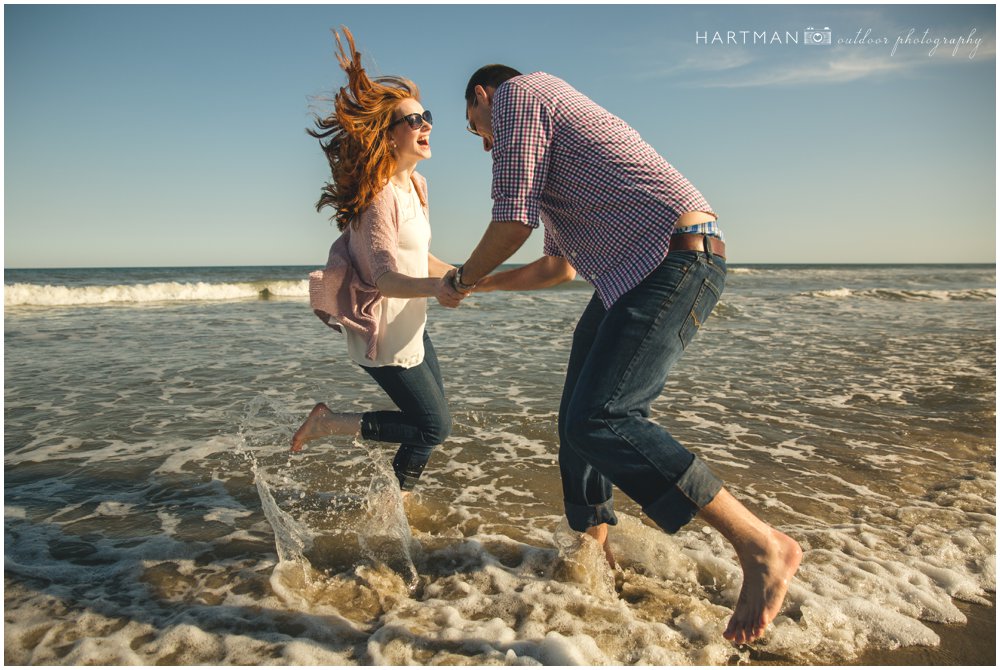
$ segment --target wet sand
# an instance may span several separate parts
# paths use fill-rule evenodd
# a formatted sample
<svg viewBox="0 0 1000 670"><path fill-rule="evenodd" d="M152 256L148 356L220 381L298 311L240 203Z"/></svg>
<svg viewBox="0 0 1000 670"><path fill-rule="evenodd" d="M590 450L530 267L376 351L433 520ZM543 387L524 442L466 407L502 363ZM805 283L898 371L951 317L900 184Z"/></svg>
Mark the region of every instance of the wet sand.
<svg viewBox="0 0 1000 670"><path fill-rule="evenodd" d="M997 635L995 611L995 594L987 594L993 603L989 606L981 605L955 600L956 605L966 616L968 621L964 625L923 622L940 637L941 643L936 647L910 647L894 650L875 650L864 653L853 661L843 665L872 666L981 666L996 667L996 643ZM792 665L788 661L763 653L751 651L750 659L752 664L765 665Z"/></svg>
<svg viewBox="0 0 1000 670"><path fill-rule="evenodd" d="M992 606L986 606L956 601L956 605L966 615L968 622L964 625L955 625L927 623L940 637L942 643L936 648L913 647L890 651L869 652L856 660L855 665L955 666L996 666L996 642L997 636L995 610L995 594L991 594Z"/></svg>

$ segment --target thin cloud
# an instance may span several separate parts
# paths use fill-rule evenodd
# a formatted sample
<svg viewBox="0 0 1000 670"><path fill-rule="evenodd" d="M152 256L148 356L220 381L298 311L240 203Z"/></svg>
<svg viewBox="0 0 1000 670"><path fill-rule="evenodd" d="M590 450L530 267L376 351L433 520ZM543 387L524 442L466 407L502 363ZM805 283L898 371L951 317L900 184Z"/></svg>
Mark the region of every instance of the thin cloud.
<svg viewBox="0 0 1000 670"><path fill-rule="evenodd" d="M658 67L648 68L631 73L632 78L641 80L658 79L700 74L724 72L746 67L752 64L755 59L748 53L735 50L725 52L718 52L710 57L700 54L696 56L689 55Z"/></svg>
<svg viewBox="0 0 1000 670"><path fill-rule="evenodd" d="M698 88L735 88L848 83L894 75L915 75L930 68L951 67L968 67L975 62L987 62L996 58L996 45L993 39L983 41L974 53L968 46L955 49L954 45L940 44L932 55L928 54L933 45L923 45L919 48L898 48L894 55L890 54L891 45L885 48L885 54L871 55L831 51L823 58L791 63L774 59L760 60L723 77L702 77L686 83Z"/></svg>
<svg viewBox="0 0 1000 670"><path fill-rule="evenodd" d="M737 77L721 80L703 79L693 83L696 87L715 88L734 88L815 84L846 83L906 71L912 66L902 60L893 61L887 58L867 58L855 56L847 56L809 63L782 64L771 62L764 67L752 72L748 71L743 72Z"/></svg>

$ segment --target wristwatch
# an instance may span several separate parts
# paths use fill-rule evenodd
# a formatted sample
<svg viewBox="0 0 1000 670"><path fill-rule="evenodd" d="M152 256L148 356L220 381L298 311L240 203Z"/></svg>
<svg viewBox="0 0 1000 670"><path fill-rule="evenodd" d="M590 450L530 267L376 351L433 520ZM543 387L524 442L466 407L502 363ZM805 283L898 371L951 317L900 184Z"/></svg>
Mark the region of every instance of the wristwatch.
<svg viewBox="0 0 1000 670"><path fill-rule="evenodd" d="M466 284L462 281L464 265L458 267L454 275L452 275L452 284L455 290L461 293L469 293L475 288L476 284Z"/></svg>

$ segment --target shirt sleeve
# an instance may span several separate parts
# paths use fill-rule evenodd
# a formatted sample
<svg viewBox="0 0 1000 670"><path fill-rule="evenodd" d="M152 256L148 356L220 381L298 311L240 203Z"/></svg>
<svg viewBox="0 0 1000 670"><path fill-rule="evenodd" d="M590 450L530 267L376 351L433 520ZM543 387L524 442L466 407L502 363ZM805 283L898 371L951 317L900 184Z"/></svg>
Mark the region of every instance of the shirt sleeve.
<svg viewBox="0 0 1000 670"><path fill-rule="evenodd" d="M362 216L360 228L351 234L357 236L358 248L366 257L363 264L370 270L372 284L387 272L397 272L398 228L396 218L395 203L390 186L386 186L375 198Z"/></svg>
<svg viewBox="0 0 1000 670"><path fill-rule="evenodd" d="M564 257L565 255L560 248L554 235L547 224L544 229L543 254L547 256Z"/></svg>
<svg viewBox="0 0 1000 670"><path fill-rule="evenodd" d="M492 198L494 202L492 216L493 221L518 221L532 228L539 226L540 202L547 180L553 130L551 111L530 91L520 86L514 81L508 81L496 90L492 108L492 120L494 133Z"/></svg>

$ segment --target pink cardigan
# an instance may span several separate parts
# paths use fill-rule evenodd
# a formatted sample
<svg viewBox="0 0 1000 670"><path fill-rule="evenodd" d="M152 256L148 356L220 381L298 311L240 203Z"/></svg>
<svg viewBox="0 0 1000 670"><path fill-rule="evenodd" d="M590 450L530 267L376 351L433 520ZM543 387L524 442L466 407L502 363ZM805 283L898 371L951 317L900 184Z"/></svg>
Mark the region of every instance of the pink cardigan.
<svg viewBox="0 0 1000 670"><path fill-rule="evenodd" d="M397 271L396 254L398 247L399 205L392 187L388 184L361 214L358 229L352 225L345 229L331 247L325 269L312 272L309 276L310 305L317 316L330 327L338 331L345 327L365 337L368 345L366 357L372 360L376 358L382 302L382 296L376 287L376 280L388 271ZM424 203L428 203L426 179L414 171L412 180ZM429 218L428 207L424 204L424 214Z"/></svg>

